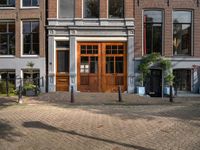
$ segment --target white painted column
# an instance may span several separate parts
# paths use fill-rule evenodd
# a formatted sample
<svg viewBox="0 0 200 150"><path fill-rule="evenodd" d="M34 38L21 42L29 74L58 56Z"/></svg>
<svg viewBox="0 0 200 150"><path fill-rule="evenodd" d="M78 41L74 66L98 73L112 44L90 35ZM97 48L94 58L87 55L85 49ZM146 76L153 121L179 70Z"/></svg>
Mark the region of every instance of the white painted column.
<svg viewBox="0 0 200 150"><path fill-rule="evenodd" d="M75 87L74 88L74 91L77 91L77 45L76 38L75 36L71 36L70 39L70 87L69 87L71 91L71 86Z"/></svg>
<svg viewBox="0 0 200 150"><path fill-rule="evenodd" d="M128 90L127 88L128 91L126 92L130 93L134 93L135 86L133 85L135 84L134 77L134 35L133 31L129 31L130 33L129 38L128 36L127 52L127 84L128 88L127 86Z"/></svg>
<svg viewBox="0 0 200 150"><path fill-rule="evenodd" d="M56 49L55 48L55 44L54 37L49 36L51 37L48 38L49 42L48 47L49 52L48 57L49 59L47 68L48 66L49 70L49 86L48 88L49 92L53 92L56 91L56 86L55 71L55 67L56 63L55 56L56 52L55 54Z"/></svg>

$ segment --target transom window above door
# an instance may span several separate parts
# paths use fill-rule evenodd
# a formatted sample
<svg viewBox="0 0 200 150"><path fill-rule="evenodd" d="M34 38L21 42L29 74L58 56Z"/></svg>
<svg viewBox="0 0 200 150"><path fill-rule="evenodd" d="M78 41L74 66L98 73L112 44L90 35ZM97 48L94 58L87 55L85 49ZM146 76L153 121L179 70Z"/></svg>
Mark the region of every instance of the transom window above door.
<svg viewBox="0 0 200 150"><path fill-rule="evenodd" d="M99 18L99 0L84 0L84 1L83 7L84 5L83 9L84 13L84 18Z"/></svg>
<svg viewBox="0 0 200 150"><path fill-rule="evenodd" d="M81 54L98 54L98 45L82 45L81 48Z"/></svg>
<svg viewBox="0 0 200 150"><path fill-rule="evenodd" d="M39 0L22 0L22 6L25 7L38 7L39 5Z"/></svg>
<svg viewBox="0 0 200 150"><path fill-rule="evenodd" d="M163 15L162 11L158 10L146 10L145 9L143 19L144 17L143 35L144 54L149 54L155 52L162 54L162 45L163 41L162 41L163 23Z"/></svg>
<svg viewBox="0 0 200 150"><path fill-rule="evenodd" d="M106 48L106 54L123 54L127 51L124 50L124 45L107 45Z"/></svg>

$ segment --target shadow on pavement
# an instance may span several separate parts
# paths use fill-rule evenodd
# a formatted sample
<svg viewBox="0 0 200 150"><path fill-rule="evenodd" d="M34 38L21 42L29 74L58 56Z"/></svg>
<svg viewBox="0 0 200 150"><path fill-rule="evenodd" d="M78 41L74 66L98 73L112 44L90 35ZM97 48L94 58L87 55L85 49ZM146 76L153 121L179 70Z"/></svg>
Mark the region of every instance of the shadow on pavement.
<svg viewBox="0 0 200 150"><path fill-rule="evenodd" d="M16 141L17 138L22 136L22 134L15 131L14 130L14 126L13 128L10 124L9 126L9 122L4 120L0 119L0 139L2 139L12 142Z"/></svg>
<svg viewBox="0 0 200 150"><path fill-rule="evenodd" d="M0 97L0 109L8 107L14 104L17 104L17 99L13 97Z"/></svg>
<svg viewBox="0 0 200 150"><path fill-rule="evenodd" d="M154 150L152 149L151 149L135 145L129 144L124 143L111 140L107 139L100 138L98 137L94 137L92 136L79 133L78 133L75 131L68 131L61 129L58 128L41 122L39 121L32 121L28 122L24 122L23 125L24 127L29 128L35 128L42 129L54 132L61 132L66 133L68 134L82 137L93 140L105 142L112 144L116 144L122 146L130 148L133 148L139 150Z"/></svg>
<svg viewBox="0 0 200 150"><path fill-rule="evenodd" d="M71 108L76 108L91 112L91 113L102 114L118 117L125 120L130 119L140 119L142 118L148 121L155 119L157 117L163 117L174 118L182 120L182 121L187 120L200 120L200 98L196 97L178 97L174 99L175 103L170 103L168 98L158 98L142 97L137 95L131 94L122 94L123 102L117 102L117 93L79 93L75 93L75 103L70 104L70 93L66 92L55 92L43 94L38 97L32 98L37 102L45 102L57 107L66 108L70 107ZM130 112L124 111L123 107L129 107Z"/></svg>

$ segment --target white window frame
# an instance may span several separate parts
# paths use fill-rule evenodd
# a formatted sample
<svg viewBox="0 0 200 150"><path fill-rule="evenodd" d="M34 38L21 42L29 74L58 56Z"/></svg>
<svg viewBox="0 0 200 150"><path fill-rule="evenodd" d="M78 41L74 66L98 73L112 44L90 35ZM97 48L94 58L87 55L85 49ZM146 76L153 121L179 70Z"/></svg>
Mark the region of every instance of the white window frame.
<svg viewBox="0 0 200 150"><path fill-rule="evenodd" d="M7 9L16 9L16 0L15 3L15 7L0 7L0 11L2 8L2 10Z"/></svg>
<svg viewBox="0 0 200 150"><path fill-rule="evenodd" d="M39 4L38 6L23 6L23 0L20 0L20 8L23 9L36 9L40 8L40 0L38 0Z"/></svg>
<svg viewBox="0 0 200 150"><path fill-rule="evenodd" d="M39 23L39 34L40 32L40 20L38 19L35 19L31 20L21 20L20 27L20 31L21 29L20 34L21 38L20 36L21 43L20 41L21 49L21 57L26 57L31 58L34 57L32 58L39 57L40 57L40 33L39 36L39 54L37 55L24 55L23 52L23 21L38 21Z"/></svg>
<svg viewBox="0 0 200 150"><path fill-rule="evenodd" d="M15 42L15 55L0 55L0 58L15 58L16 54L16 39ZM15 39L16 37L16 22L13 20L5 20L3 21L10 22L14 22L15 24Z"/></svg>

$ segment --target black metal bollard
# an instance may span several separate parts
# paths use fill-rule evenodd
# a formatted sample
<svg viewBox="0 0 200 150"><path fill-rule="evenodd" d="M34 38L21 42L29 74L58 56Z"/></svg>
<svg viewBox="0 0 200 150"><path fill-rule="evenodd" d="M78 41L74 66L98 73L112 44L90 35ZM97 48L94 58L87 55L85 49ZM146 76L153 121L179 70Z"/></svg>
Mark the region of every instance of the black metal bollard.
<svg viewBox="0 0 200 150"><path fill-rule="evenodd" d="M170 98L169 96L170 102L173 102L173 96L172 85L170 85Z"/></svg>
<svg viewBox="0 0 200 150"><path fill-rule="evenodd" d="M22 103L22 88L20 84L19 88L18 97L18 103Z"/></svg>
<svg viewBox="0 0 200 150"><path fill-rule="evenodd" d="M118 86L118 101L121 102L122 102L121 87L122 86Z"/></svg>
<svg viewBox="0 0 200 150"><path fill-rule="evenodd" d="M8 80L8 76L6 79L6 91L8 97L9 95L9 87Z"/></svg>
<svg viewBox="0 0 200 150"><path fill-rule="evenodd" d="M75 87L71 86L71 103L74 103L74 88Z"/></svg>

